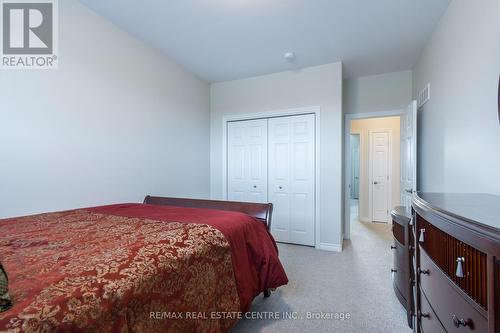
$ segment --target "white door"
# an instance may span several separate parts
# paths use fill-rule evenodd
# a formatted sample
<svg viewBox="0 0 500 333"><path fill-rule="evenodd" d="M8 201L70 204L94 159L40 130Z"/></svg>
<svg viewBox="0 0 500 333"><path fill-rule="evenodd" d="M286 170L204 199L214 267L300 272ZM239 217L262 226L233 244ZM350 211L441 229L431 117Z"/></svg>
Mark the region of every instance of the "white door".
<svg viewBox="0 0 500 333"><path fill-rule="evenodd" d="M267 179L267 143L267 119L256 120L229 122L227 126L227 186L228 200L248 202L268 202Z"/></svg>
<svg viewBox="0 0 500 333"><path fill-rule="evenodd" d="M390 166L391 160L390 147L391 133L387 130L372 130L370 133L370 161L371 197L372 221L381 222L388 222L389 218L390 196Z"/></svg>
<svg viewBox="0 0 500 333"><path fill-rule="evenodd" d="M401 117L401 141L400 145L401 149L401 172L400 187L401 191L400 196L401 205L406 207L409 211L411 207L411 193L417 189L416 183L417 179L417 160L416 156L417 134L417 101L412 101L408 106L406 114Z"/></svg>
<svg viewBox="0 0 500 333"><path fill-rule="evenodd" d="M360 134L351 134L350 140L351 146L351 199L359 199L359 186L360 164Z"/></svg>
<svg viewBox="0 0 500 333"><path fill-rule="evenodd" d="M269 201L274 204L272 227L272 233L277 241L314 246L315 176L315 116L311 115L305 115L273 118L269 119Z"/></svg>

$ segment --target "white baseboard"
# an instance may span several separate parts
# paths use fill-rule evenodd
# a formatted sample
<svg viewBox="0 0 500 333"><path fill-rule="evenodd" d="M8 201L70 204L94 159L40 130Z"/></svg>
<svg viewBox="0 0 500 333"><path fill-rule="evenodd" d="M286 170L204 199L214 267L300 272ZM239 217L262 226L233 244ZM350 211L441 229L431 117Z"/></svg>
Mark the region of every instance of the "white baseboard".
<svg viewBox="0 0 500 333"><path fill-rule="evenodd" d="M321 243L320 243L316 246L316 249L321 250L336 252L342 252L342 245L340 244Z"/></svg>

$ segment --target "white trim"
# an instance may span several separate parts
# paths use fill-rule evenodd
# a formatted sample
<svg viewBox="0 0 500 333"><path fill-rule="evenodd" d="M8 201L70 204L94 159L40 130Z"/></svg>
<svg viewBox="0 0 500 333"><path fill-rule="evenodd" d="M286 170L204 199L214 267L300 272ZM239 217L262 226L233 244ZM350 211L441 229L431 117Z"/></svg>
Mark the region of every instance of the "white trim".
<svg viewBox="0 0 500 333"><path fill-rule="evenodd" d="M233 121L237 121L257 119L270 118L299 115L304 114L315 114L315 246L317 249L320 245L321 230L320 209L320 160L321 162L320 151L321 146L320 139L321 117L320 119L321 110L321 106L308 106L310 107L305 107L289 109L275 110L245 114L223 115L222 120L222 194L223 200L227 200L227 123Z"/></svg>
<svg viewBox="0 0 500 333"><path fill-rule="evenodd" d="M317 251L318 250L330 251L335 252L342 252L342 245L340 244L321 243L320 243L316 246Z"/></svg>
<svg viewBox="0 0 500 333"><path fill-rule="evenodd" d="M373 165L372 161L373 143L373 132L384 132L388 133L388 172L387 189L388 193L387 204L387 218L386 223L389 223L389 216L390 206L392 203L392 156L392 142L393 136L392 129L388 128L377 128L375 129L371 129L368 131L369 143L369 155L368 162L369 174L368 178L369 186L368 188L369 192L369 221L373 223L373 187L371 186L373 182Z"/></svg>
<svg viewBox="0 0 500 333"><path fill-rule="evenodd" d="M361 139L361 133L350 133L350 138L351 140L352 136L357 136L358 138L358 164L358 196L357 200L359 200L359 186L361 179L361 148L362 144ZM355 182L355 180L352 174L351 173L350 184L351 184ZM350 189L350 197L348 198L351 198L353 193L352 188L351 186ZM352 147L350 147L350 150L352 150ZM351 162L351 168L352 166L352 160Z"/></svg>
<svg viewBox="0 0 500 333"><path fill-rule="evenodd" d="M296 115L313 113L317 114L320 113L320 106L312 106L308 107L305 107L288 109L274 110L252 113L248 114L244 114L224 115L223 118L223 125L230 121L236 121L257 119L266 118L272 118L284 116L291 116Z"/></svg>
<svg viewBox="0 0 500 333"><path fill-rule="evenodd" d="M350 137L351 121L358 119L379 118L384 117L401 116L406 114L406 107L401 109L396 110L380 111L352 114L345 114L344 123L344 172L344 192L343 196L344 200L344 235L345 239L350 239L350 191L349 187L350 183L350 169L351 165L350 160Z"/></svg>
<svg viewBox="0 0 500 333"><path fill-rule="evenodd" d="M406 114L406 110L407 109L404 108L400 109L384 111L366 112L365 113L345 114L345 119L353 120L358 119L379 118L396 116L400 116Z"/></svg>

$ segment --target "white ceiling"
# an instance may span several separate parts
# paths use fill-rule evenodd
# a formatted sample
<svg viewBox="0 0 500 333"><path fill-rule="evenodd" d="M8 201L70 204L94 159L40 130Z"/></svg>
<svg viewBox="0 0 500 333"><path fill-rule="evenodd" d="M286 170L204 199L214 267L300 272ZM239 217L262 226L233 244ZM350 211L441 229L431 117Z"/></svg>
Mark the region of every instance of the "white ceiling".
<svg viewBox="0 0 500 333"><path fill-rule="evenodd" d="M421 49L449 4L449 0L139 0L79 0L84 4L125 30L161 50L172 59L207 81L214 82L247 77L339 61L344 63L344 77L354 77L409 69L413 67ZM297 60L291 64L284 61L283 54L288 51L296 52Z"/></svg>

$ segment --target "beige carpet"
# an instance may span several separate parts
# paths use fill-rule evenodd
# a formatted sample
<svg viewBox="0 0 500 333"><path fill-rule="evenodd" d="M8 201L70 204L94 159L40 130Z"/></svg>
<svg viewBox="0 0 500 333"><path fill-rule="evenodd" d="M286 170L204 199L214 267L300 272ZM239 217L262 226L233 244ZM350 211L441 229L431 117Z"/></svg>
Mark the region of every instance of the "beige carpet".
<svg viewBox="0 0 500 333"><path fill-rule="evenodd" d="M384 332L407 333L411 332L406 323L406 314L393 292L390 270L392 266L391 239L390 225L384 224L360 223L354 215L351 224L351 241L344 242L344 251L340 253L321 251L302 246L279 244L281 258L290 281L287 286L280 288L266 300L261 296L256 298L250 311L275 317L267 319L241 319L231 332L247 332ZM350 319L306 319L307 312L315 312L316 317L322 313L335 317L337 313L350 316ZM297 319L283 318L287 315Z"/></svg>

